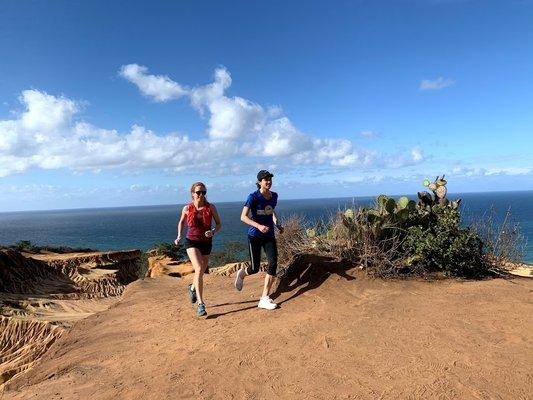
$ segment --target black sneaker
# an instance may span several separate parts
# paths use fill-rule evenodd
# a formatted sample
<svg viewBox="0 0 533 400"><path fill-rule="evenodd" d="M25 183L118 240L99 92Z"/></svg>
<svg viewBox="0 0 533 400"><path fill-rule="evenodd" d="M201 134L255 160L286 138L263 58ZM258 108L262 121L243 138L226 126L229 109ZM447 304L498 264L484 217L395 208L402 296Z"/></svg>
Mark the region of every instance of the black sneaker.
<svg viewBox="0 0 533 400"><path fill-rule="evenodd" d="M192 304L196 303L197 299L197 298L196 294L195 289L192 288L192 284L189 284L187 288L187 289L189 296L190 301Z"/></svg>

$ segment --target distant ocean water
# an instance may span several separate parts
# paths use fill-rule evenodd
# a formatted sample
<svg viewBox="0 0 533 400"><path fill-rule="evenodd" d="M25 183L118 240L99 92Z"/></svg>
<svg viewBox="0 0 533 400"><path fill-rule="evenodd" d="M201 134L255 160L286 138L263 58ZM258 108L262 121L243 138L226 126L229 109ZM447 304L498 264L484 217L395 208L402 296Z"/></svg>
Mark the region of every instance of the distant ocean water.
<svg viewBox="0 0 533 400"><path fill-rule="evenodd" d="M104 251L111 250L139 248L146 250L159 243L173 241L176 236L176 225L182 205L160 205L152 206L19 212L0 213L0 244L6 245L15 243L21 240L28 240L37 245L62 246L92 248ZM527 242L524 257L525 262L533 263L533 191L504 192L449 194L449 199L462 198L463 217L467 222L481 219L492 207L500 220L509 208L514 221L519 222ZM289 200L280 199L277 210L278 214L282 219L295 214L301 215L311 222L327 218L333 213L348 206L367 206L373 203L375 197L354 197L352 198ZM233 241L245 241L247 227L239 220L243 202L222 202L216 203L224 227L214 242L214 250L220 249L227 243Z"/></svg>

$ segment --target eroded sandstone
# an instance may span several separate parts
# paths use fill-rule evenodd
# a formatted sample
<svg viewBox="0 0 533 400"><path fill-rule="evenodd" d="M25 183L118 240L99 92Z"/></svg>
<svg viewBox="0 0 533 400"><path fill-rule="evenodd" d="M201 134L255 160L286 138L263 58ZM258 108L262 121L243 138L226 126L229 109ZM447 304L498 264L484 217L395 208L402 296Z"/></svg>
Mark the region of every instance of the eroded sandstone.
<svg viewBox="0 0 533 400"><path fill-rule="evenodd" d="M0 250L0 385L30 368L65 331L70 328L75 321L107 308L116 301L123 292L126 285L137 279L143 272L140 250L125 251L57 254L53 253L40 254L22 253L12 250Z"/></svg>

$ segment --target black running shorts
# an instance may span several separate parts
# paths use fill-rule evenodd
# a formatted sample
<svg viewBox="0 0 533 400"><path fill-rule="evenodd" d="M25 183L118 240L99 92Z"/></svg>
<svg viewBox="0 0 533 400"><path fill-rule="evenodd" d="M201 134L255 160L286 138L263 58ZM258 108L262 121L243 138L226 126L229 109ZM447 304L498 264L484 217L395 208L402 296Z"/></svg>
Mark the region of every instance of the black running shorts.
<svg viewBox="0 0 533 400"><path fill-rule="evenodd" d="M207 241L197 241L186 238L185 241L185 247L186 249L193 248L200 250L201 255L206 256L211 254L212 246L212 242L211 240Z"/></svg>

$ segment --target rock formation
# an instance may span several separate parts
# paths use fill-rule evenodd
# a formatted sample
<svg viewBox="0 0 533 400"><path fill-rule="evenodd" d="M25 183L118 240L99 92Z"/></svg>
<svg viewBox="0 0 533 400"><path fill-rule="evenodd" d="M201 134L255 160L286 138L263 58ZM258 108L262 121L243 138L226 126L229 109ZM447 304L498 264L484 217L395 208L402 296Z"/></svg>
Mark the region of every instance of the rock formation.
<svg viewBox="0 0 533 400"><path fill-rule="evenodd" d="M52 253L39 254L23 253L12 250L0 250L0 385L32 366L35 362L73 322L109 307L122 293L127 284L137 279L142 272L141 252L137 250L129 251L56 254Z"/></svg>

